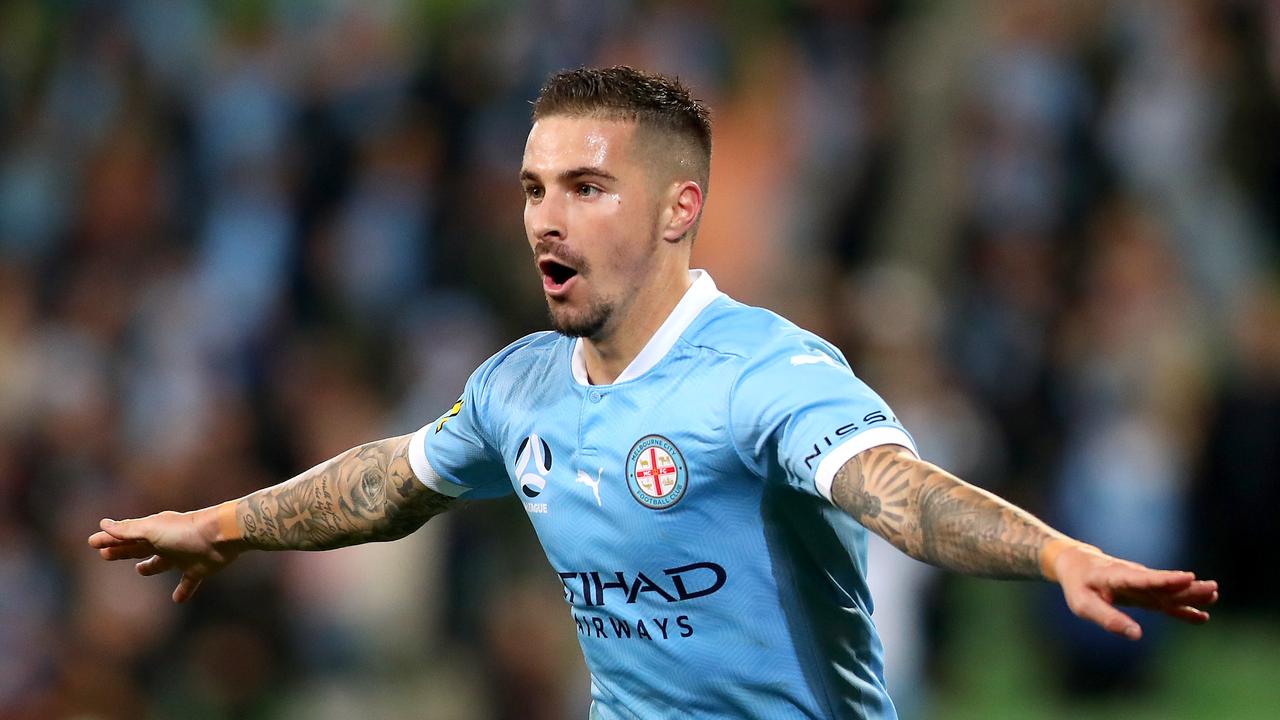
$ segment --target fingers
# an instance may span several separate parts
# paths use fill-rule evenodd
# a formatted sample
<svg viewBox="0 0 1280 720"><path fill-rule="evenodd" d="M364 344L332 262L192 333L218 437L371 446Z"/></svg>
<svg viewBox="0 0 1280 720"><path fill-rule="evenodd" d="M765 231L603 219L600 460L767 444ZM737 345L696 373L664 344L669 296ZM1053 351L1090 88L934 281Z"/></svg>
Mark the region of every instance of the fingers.
<svg viewBox="0 0 1280 720"><path fill-rule="evenodd" d="M100 531L91 535L88 539L88 544L94 548L99 549L135 542L137 541L119 538L105 531Z"/></svg>
<svg viewBox="0 0 1280 720"><path fill-rule="evenodd" d="M1208 607L1217 601L1217 582L1213 580L1198 580L1187 587L1179 589L1171 589L1165 592L1151 591L1146 592L1149 602L1163 606L1186 605L1197 607Z"/></svg>
<svg viewBox="0 0 1280 720"><path fill-rule="evenodd" d="M1216 581L1196 581L1186 588L1166 596L1166 602L1182 605L1190 605L1198 607L1204 607L1214 604L1218 598L1218 586Z"/></svg>
<svg viewBox="0 0 1280 720"><path fill-rule="evenodd" d="M1101 568L1080 590L1081 594L1072 606L1077 615L1096 623L1108 631L1133 640L1141 639L1142 628L1130 617L1116 608L1112 603L1150 608L1176 619L1193 624L1204 624L1211 618L1204 608L1218 601L1218 586L1215 580L1196 580L1194 573L1178 571L1157 571L1134 565L1112 564Z"/></svg>
<svg viewBox="0 0 1280 720"><path fill-rule="evenodd" d="M149 525L148 518L132 519L119 521L103 518L100 522L101 530L120 540L146 540L146 531Z"/></svg>
<svg viewBox="0 0 1280 720"><path fill-rule="evenodd" d="M1137 640L1141 638L1142 632L1140 625L1129 616L1103 600L1100 596L1090 593L1073 605L1072 609L1079 617L1094 622L1109 632L1125 637L1131 640Z"/></svg>
<svg viewBox="0 0 1280 720"><path fill-rule="evenodd" d="M124 544L101 548L98 553L105 560L113 561L115 560L145 558L156 554L156 549L148 542L130 542Z"/></svg>
<svg viewBox="0 0 1280 720"><path fill-rule="evenodd" d="M100 556L106 560L143 559L134 565L138 573L144 576L154 576L178 567L180 560L183 567L188 565L179 551L179 561L170 551L162 554L147 537L152 530L163 535L163 531L172 521L171 517L183 517L177 513L167 512L142 518L117 521L107 518L102 519L99 524L101 530L88 537L88 544L99 551ZM173 601L179 603L187 602L195 595L203 580L203 571L188 568L182 575L172 594Z"/></svg>
<svg viewBox="0 0 1280 720"><path fill-rule="evenodd" d="M1163 613L1173 618L1197 625L1207 623L1210 618L1209 613L1194 607L1185 606L1178 606L1162 608Z"/></svg>
<svg viewBox="0 0 1280 720"><path fill-rule="evenodd" d="M153 576L165 572L174 567L173 563L170 559L160 555L152 555L148 559L134 565L140 575L147 576Z"/></svg>
<svg viewBox="0 0 1280 720"><path fill-rule="evenodd" d="M1115 590L1130 589L1138 590L1177 589L1188 587L1196 580L1194 572L1154 570L1140 566L1128 566L1116 565L1108 568L1107 585Z"/></svg>
<svg viewBox="0 0 1280 720"><path fill-rule="evenodd" d="M183 603L190 599L196 592L202 582L202 578L187 574L184 574L180 580L172 595L173 601L177 603Z"/></svg>
<svg viewBox="0 0 1280 720"><path fill-rule="evenodd" d="M1201 608L1213 605L1218 599L1217 583L1213 581L1197 581L1184 588L1160 588L1137 590L1125 589L1114 592L1115 603L1156 609L1161 611L1186 606Z"/></svg>

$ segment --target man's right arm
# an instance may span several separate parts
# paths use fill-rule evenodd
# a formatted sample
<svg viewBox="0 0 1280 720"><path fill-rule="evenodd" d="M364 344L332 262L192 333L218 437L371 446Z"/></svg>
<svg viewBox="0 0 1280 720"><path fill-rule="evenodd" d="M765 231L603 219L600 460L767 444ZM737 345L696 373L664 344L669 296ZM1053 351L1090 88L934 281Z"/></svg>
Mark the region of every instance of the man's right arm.
<svg viewBox="0 0 1280 720"><path fill-rule="evenodd" d="M409 464L408 447L413 435L404 435L356 447L281 484L261 490L234 502L235 531L247 547L266 550L325 550L368 542L396 540L412 533L434 516L447 509L454 499L430 489L417 479Z"/></svg>
<svg viewBox="0 0 1280 720"><path fill-rule="evenodd" d="M436 492L419 481L409 464L408 450L412 435L403 435L358 446L287 481L213 507L183 513L168 511L137 519L118 521L104 519L88 543L106 560L144 559L136 565L140 574L151 576L177 567L183 575L172 597L179 603L190 598L204 578L216 572L246 550L324 550L368 542L394 540L406 536L455 503L455 499Z"/></svg>

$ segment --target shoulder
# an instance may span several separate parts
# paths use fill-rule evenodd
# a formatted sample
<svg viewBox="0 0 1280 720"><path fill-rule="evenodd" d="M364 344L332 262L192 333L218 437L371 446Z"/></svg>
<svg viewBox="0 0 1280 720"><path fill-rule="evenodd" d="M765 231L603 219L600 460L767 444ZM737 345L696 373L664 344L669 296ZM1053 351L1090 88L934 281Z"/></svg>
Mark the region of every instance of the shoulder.
<svg viewBox="0 0 1280 720"><path fill-rule="evenodd" d="M553 363L567 352L571 343L566 337L552 331L540 331L525 336L511 343L485 361L475 373L477 384L483 387L512 378L526 377L530 374Z"/></svg>
<svg viewBox="0 0 1280 720"><path fill-rule="evenodd" d="M511 362L518 363L527 361L555 351L567 338L553 331L547 330L532 333L518 339L509 344L490 358L489 362L498 365Z"/></svg>
<svg viewBox="0 0 1280 720"><path fill-rule="evenodd" d="M817 363L834 364L847 368L848 364L840 351L828 341L770 310L744 304L725 296L708 307L700 318L695 332L689 334L687 341L693 345L738 358L741 369L777 364L796 365Z"/></svg>

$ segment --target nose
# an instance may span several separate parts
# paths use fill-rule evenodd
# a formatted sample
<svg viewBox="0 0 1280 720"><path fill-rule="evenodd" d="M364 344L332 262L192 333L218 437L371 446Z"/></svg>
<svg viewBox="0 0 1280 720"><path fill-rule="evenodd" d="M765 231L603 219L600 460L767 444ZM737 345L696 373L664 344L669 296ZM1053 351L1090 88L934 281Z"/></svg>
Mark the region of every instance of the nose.
<svg viewBox="0 0 1280 720"><path fill-rule="evenodd" d="M525 209L525 216L526 228L532 241L563 241L567 234L567 222L565 202L548 191L538 203L527 203Z"/></svg>

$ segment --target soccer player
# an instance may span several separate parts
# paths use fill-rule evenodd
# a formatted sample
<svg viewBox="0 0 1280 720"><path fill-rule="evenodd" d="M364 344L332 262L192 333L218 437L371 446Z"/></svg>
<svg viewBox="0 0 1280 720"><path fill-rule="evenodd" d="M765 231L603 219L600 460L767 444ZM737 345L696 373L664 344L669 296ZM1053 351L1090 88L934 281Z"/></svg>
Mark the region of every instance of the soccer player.
<svg viewBox="0 0 1280 720"><path fill-rule="evenodd" d="M551 77L537 99L521 167L525 228L555 329L517 340L477 368L453 408L415 433L356 447L286 482L210 508L121 521L105 520L88 542L107 560L134 558L141 575L180 570L174 601L188 601L203 580L248 550L319 550L400 538L459 501L517 495L563 585L592 679L592 718L893 718L865 577L867 528L917 559L971 575L1056 581L1074 613L1135 641L1142 629L1116 605L1141 605L1193 623L1205 623L1218 586L1189 572L1151 570L1066 537L1014 506L919 458L913 440L881 398L859 380L837 348L768 311L741 304L719 292L709 274L688 267L707 187L712 137L707 112L678 82L623 67L564 72Z"/></svg>

